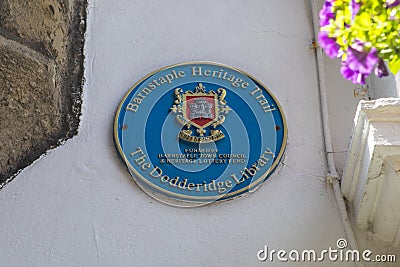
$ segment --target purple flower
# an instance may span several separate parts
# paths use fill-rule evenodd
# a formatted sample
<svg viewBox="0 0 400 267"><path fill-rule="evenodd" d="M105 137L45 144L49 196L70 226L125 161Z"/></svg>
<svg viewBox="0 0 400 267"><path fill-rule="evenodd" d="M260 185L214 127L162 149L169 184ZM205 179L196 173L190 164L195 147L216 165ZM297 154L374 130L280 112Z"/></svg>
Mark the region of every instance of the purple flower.
<svg viewBox="0 0 400 267"><path fill-rule="evenodd" d="M396 0L392 2L390 1L386 1L387 8L392 8L397 6L400 5L400 0Z"/></svg>
<svg viewBox="0 0 400 267"><path fill-rule="evenodd" d="M328 33L324 31L320 31L318 34L318 42L321 48L322 47L324 50L325 54L329 56L331 58L333 58L337 56L339 52L339 46L334 38L330 38L328 35Z"/></svg>
<svg viewBox="0 0 400 267"><path fill-rule="evenodd" d="M372 71L375 67L379 60L376 54L377 49L372 48L368 51L362 50L362 46L359 44L356 49L350 46L347 52L347 58L342 64L340 71L343 77L351 81L356 84L365 84L365 78L369 76Z"/></svg>
<svg viewBox="0 0 400 267"><path fill-rule="evenodd" d="M333 4L334 0L326 0L319 14L320 22L320 27L323 27L329 24L330 20L335 18L335 14L333 12Z"/></svg>
<svg viewBox="0 0 400 267"><path fill-rule="evenodd" d="M352 19L353 21L355 17L358 13L360 9L361 5L362 4L356 1L358 0L351 0L351 7L352 15Z"/></svg>
<svg viewBox="0 0 400 267"><path fill-rule="evenodd" d="M380 78L385 77L383 76L388 76L389 74L385 64L383 60L379 58L378 65L375 69L375 75L376 75Z"/></svg>
<svg viewBox="0 0 400 267"><path fill-rule="evenodd" d="M342 65L340 69L340 72L345 79L350 80L355 84L365 84L365 80L368 75L360 73L358 73L352 70L347 66L343 64Z"/></svg>
<svg viewBox="0 0 400 267"><path fill-rule="evenodd" d="M366 74L370 74L374 68L374 66L378 63L379 59L376 54L377 50L373 46L369 51L365 51L352 48L354 47L349 47L349 49L347 55L347 61L349 66L354 70L358 70L363 73Z"/></svg>

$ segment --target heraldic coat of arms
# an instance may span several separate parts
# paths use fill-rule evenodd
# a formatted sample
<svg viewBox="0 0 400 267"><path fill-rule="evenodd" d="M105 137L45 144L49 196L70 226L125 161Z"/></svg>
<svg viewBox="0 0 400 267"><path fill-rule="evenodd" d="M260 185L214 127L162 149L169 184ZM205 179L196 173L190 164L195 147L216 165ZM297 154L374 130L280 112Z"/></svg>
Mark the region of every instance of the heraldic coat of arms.
<svg viewBox="0 0 400 267"><path fill-rule="evenodd" d="M182 88L175 88L175 95L176 99L171 109L172 112L177 114L176 117L177 121L185 127L179 132L179 138L186 141L196 143L207 143L216 141L224 138L225 136L223 132L216 127L225 121L225 115L229 113L230 109L225 100L226 90L222 88L218 88L216 92L211 90L207 93L204 85L200 82L196 87L194 92L190 91L183 92ZM194 127L195 131L192 130Z"/></svg>

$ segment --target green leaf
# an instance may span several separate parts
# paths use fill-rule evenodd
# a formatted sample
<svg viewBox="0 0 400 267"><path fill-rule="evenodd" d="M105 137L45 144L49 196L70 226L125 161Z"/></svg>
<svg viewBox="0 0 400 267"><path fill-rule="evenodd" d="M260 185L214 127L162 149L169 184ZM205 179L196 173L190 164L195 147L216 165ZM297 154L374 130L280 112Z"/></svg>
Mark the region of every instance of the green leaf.
<svg viewBox="0 0 400 267"><path fill-rule="evenodd" d="M371 27L371 18L370 14L364 12L360 14L356 17L356 24L357 22L360 26L362 28L366 30L370 29Z"/></svg>
<svg viewBox="0 0 400 267"><path fill-rule="evenodd" d="M396 56L397 57L394 57L391 61L390 60L388 65L390 70L394 75L397 74L397 73L400 69L400 57Z"/></svg>

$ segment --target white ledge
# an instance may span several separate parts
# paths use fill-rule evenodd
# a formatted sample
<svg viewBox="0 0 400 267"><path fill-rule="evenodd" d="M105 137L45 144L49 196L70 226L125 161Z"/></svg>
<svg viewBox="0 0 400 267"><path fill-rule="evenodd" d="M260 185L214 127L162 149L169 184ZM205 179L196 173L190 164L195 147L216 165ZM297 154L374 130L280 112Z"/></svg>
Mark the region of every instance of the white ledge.
<svg viewBox="0 0 400 267"><path fill-rule="evenodd" d="M351 204L357 227L368 230L379 239L390 242L394 245L398 245L400 241L400 122L400 98L386 98L372 101L361 101L358 107L354 123L353 133L342 181L342 191L344 195Z"/></svg>

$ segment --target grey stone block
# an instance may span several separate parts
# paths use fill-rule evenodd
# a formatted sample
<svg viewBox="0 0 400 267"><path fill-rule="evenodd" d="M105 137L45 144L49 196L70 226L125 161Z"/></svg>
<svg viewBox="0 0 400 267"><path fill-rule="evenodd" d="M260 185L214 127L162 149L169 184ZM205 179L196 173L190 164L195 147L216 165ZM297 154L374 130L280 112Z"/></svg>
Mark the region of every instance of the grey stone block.
<svg viewBox="0 0 400 267"><path fill-rule="evenodd" d="M0 0L0 187L21 169L27 166L50 148L73 136L78 130L81 102L81 93L83 82L83 57L84 34L86 27L86 1L80 0L50 0L36 1L14 0Z"/></svg>
<svg viewBox="0 0 400 267"><path fill-rule="evenodd" d="M69 3L65 1L53 0L30 1L22 0L2 0L0 4L0 25L15 35L54 56L55 60L62 63L66 60L66 45L71 13L70 15Z"/></svg>
<svg viewBox="0 0 400 267"><path fill-rule="evenodd" d="M33 153L36 157L43 153L42 149L49 146L54 142L61 127L61 122L59 109L60 95L55 85L55 66L52 60L48 59L39 53L21 45L16 42L0 37L0 141L0 164L1 176L8 176L15 172L18 167L23 167L19 164L23 162Z"/></svg>

